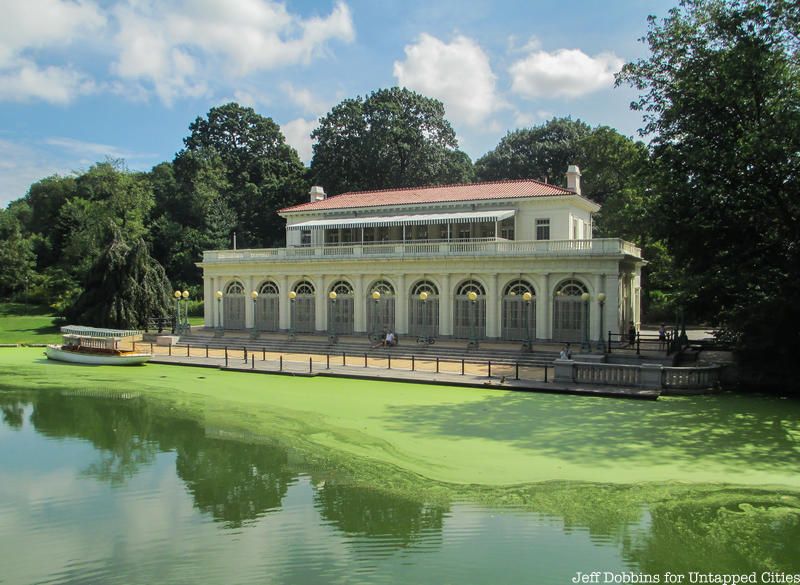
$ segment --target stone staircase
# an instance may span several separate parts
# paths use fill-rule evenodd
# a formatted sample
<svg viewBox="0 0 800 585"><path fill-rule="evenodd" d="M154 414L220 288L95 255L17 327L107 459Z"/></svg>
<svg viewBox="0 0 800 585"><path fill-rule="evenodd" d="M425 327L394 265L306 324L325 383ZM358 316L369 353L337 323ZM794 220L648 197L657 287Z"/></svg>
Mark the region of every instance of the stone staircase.
<svg viewBox="0 0 800 585"><path fill-rule="evenodd" d="M415 337L401 335L398 346L388 347L376 346L364 336L341 336L332 344L327 337L316 335L298 335L291 341L286 333L263 333L256 338L243 331L226 331L223 336L215 336L213 330L200 330L181 336L177 346L183 346L238 349L246 347L248 351L309 354L361 356L365 354L371 358L389 357L400 358L434 359L438 357L445 360L490 361L500 364L511 364L518 363L522 366L551 366L554 359L558 357L558 346L551 344L538 347L534 344L534 352L523 351L521 343L482 342L478 348L468 348L465 340L438 340L432 345L417 343Z"/></svg>

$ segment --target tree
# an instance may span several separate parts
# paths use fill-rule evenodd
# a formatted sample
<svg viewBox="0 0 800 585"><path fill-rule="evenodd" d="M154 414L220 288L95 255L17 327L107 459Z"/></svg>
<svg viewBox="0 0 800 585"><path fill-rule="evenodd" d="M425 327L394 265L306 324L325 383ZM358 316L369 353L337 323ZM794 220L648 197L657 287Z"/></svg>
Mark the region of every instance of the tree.
<svg viewBox="0 0 800 585"><path fill-rule="evenodd" d="M169 312L171 305L170 293L172 289L162 266L151 258L145 241L141 237L132 241L126 239L120 228L114 228L112 239L90 270L85 282L83 292L66 312L69 319L78 324L117 328L144 328L149 317L165 317Z"/></svg>
<svg viewBox="0 0 800 585"><path fill-rule="evenodd" d="M542 125L525 129L518 129L508 133L500 142L497 147L476 161L475 165L477 178L481 181L528 178L559 184L563 183L568 164L580 164L583 173L584 169L581 164L584 152L582 142L591 132L590 126L582 121L569 118L555 118Z"/></svg>
<svg viewBox="0 0 800 585"><path fill-rule="evenodd" d="M218 156L224 170L224 178L227 183L224 194L226 205L235 212L236 219L234 229L244 246L261 247L282 243L284 236L283 221L276 213L277 209L298 203L305 199L307 188L304 176L305 170L296 151L286 143L279 127L272 119L259 115L251 108L246 108L232 102L210 110L206 118L197 118L190 126L191 135L184 139L185 149L178 154L175 161L176 174L179 182L194 182L197 173L209 169L204 164ZM222 185L217 177L217 186Z"/></svg>
<svg viewBox="0 0 800 585"><path fill-rule="evenodd" d="M626 65L617 79L643 92L632 107L645 115L643 132L652 134L658 191L657 210L662 235L686 274L683 302L696 314L709 318L739 343L744 361L764 371L788 372L785 366L800 353L800 305L794 301L800 293L797 269L800 264L800 71L798 64L800 41L800 6L783 0L684 0L661 21L651 18L645 39L650 49L650 57ZM797 379L783 381L797 385Z"/></svg>
<svg viewBox="0 0 800 585"><path fill-rule="evenodd" d="M471 164L467 155L457 149L457 142L454 130L444 116L444 105L437 100L423 96L405 88L380 89L364 98L358 97L344 100L320 120L320 125L311 134L316 141L311 166L312 180L333 195L348 191L416 186L468 181L472 179Z"/></svg>
<svg viewBox="0 0 800 585"><path fill-rule="evenodd" d="M20 222L14 209L0 209L0 297L7 297L25 289L34 276L35 257L31 240L23 235Z"/></svg>

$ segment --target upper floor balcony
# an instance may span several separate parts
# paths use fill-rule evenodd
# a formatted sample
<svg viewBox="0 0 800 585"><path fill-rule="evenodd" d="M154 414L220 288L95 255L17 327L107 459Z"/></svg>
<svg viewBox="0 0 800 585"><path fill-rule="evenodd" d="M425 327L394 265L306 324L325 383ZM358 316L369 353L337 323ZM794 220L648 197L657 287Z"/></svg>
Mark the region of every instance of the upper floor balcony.
<svg viewBox="0 0 800 585"><path fill-rule="evenodd" d="M465 240L392 241L376 243L357 243L279 248L205 251L203 257L203 264L254 262L281 262L344 260L366 260L414 258L479 257L551 257L626 256L641 260L641 250L632 243L616 238L608 238L577 240L552 240L518 241L493 238L476 238Z"/></svg>

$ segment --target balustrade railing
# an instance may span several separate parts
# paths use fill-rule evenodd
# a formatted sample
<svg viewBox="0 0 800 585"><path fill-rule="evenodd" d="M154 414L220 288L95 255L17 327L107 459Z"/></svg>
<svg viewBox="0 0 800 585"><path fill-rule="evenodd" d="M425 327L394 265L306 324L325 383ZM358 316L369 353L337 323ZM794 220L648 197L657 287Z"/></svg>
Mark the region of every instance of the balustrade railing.
<svg viewBox="0 0 800 585"><path fill-rule="evenodd" d="M703 389L715 387L719 382L720 370L720 366L695 366L693 367L667 367L663 368L662 386L665 388L684 389Z"/></svg>
<svg viewBox="0 0 800 585"><path fill-rule="evenodd" d="M581 383L607 385L634 386L641 386L641 370L640 366L611 364L590 364L576 363L573 370L574 379L576 383Z"/></svg>
<svg viewBox="0 0 800 585"><path fill-rule="evenodd" d="M560 256L609 255L622 254L641 257L640 249L629 242L614 238L583 240L552 240L518 241L487 239L469 240L389 242L366 244L339 244L327 246L205 251L203 257L204 263L276 260L347 258L358 257L382 258L447 256Z"/></svg>

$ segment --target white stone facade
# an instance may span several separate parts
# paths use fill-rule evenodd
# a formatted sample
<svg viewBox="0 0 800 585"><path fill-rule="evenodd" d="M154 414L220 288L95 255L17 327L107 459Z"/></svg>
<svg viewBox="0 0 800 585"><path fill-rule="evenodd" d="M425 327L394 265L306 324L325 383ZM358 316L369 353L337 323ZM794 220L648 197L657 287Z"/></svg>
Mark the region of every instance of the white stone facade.
<svg viewBox="0 0 800 585"><path fill-rule="evenodd" d="M518 340L522 339L580 341L585 337L587 322L592 341L607 333L627 332L628 322L639 323L641 253L638 248L623 240L591 238L592 213L600 208L575 192L531 182L533 195L526 195L527 184L491 183L471 188L470 200L458 200L460 187L422 189L379 192L364 198L373 205L348 203L349 194L326 199L319 189L313 192L311 203L281 211L287 219L287 248L252 250L206 251L202 262L206 325L225 328L366 335L390 328L401 335ZM428 290L428 298L422 301L419 291ZM516 189L505 198L502 189ZM459 222L443 219L448 213ZM373 298L376 287L381 293L378 299Z"/></svg>

